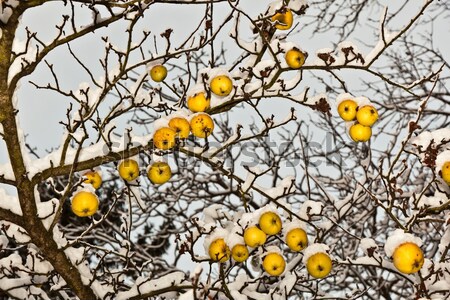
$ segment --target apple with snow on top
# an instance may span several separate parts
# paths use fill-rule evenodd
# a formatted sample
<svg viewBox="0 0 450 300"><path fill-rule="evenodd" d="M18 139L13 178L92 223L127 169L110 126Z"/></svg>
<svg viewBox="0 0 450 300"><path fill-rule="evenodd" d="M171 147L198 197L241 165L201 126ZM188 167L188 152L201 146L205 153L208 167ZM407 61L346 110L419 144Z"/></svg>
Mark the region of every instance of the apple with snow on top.
<svg viewBox="0 0 450 300"><path fill-rule="evenodd" d="M411 242L407 242L400 245L395 249L392 257L394 265L400 272L407 274L412 274L418 272L422 267L424 262L424 258L423 253L419 246Z"/></svg>
<svg viewBox="0 0 450 300"><path fill-rule="evenodd" d="M268 235L274 235L280 232L282 227L282 223L280 218L276 213L269 211L264 213L260 216L259 223L259 227L260 227L262 231Z"/></svg>
<svg viewBox="0 0 450 300"><path fill-rule="evenodd" d="M118 168L119 174L121 178L127 181L132 181L136 179L139 175L139 166L137 162L133 159L125 159L120 163Z"/></svg>
<svg viewBox="0 0 450 300"><path fill-rule="evenodd" d="M247 245L253 248L263 245L266 241L267 236L266 235L262 230L255 226L251 226L244 231L244 240Z"/></svg>
<svg viewBox="0 0 450 300"><path fill-rule="evenodd" d="M284 272L286 265L286 263L284 257L280 254L276 252L272 252L265 255L263 261L263 268L269 275L274 276L279 276Z"/></svg>

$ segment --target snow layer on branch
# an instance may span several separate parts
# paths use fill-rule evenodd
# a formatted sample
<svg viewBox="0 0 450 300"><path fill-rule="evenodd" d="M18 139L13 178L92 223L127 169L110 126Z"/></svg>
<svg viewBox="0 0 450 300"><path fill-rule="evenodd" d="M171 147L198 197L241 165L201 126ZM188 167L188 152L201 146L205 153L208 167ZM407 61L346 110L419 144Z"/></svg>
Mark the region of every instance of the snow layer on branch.
<svg viewBox="0 0 450 300"><path fill-rule="evenodd" d="M0 219L0 228L4 228L4 234L11 239L15 240L18 243L26 243L30 242L30 238L24 229L13 223L12 223L5 221L1 221Z"/></svg>
<svg viewBox="0 0 450 300"><path fill-rule="evenodd" d="M288 8L289 8L294 11L299 11L304 7L308 6L308 1L306 0L290 0L288 4Z"/></svg>
<svg viewBox="0 0 450 300"><path fill-rule="evenodd" d="M370 238L364 238L360 240L360 246L363 251L367 256L368 252L368 249L373 249L371 248L378 249L378 245L376 244L375 240L374 240Z"/></svg>
<svg viewBox="0 0 450 300"><path fill-rule="evenodd" d="M185 280L185 273L177 271L163 276L159 278L151 280L149 278L139 277L136 281L132 288L128 291L124 292L118 292L116 300L126 300L132 297L138 296L142 294L146 294L173 286L182 284Z"/></svg>
<svg viewBox="0 0 450 300"><path fill-rule="evenodd" d="M261 188L270 198L275 199L282 196L291 194L295 192L296 191L295 182L295 177L293 176L287 176L279 183L277 187L266 189Z"/></svg>
<svg viewBox="0 0 450 300"><path fill-rule="evenodd" d="M323 203L318 201L308 200L304 202L300 208L299 215L302 219L307 220L311 219L312 218L310 217L322 215L321 214L323 207Z"/></svg>
<svg viewBox="0 0 450 300"><path fill-rule="evenodd" d="M425 150L429 145L433 143L436 145L438 145L446 143L450 140L450 128L443 128L433 131L425 131L418 135L418 136L410 138L410 143L415 146L419 148L419 150Z"/></svg>
<svg viewBox="0 0 450 300"><path fill-rule="evenodd" d="M405 233L404 231L400 229L396 229L387 239L384 248L385 252L388 257L392 256L396 248L402 244L409 242L414 243L420 247L422 244L422 242L420 238L413 235L409 233Z"/></svg>
<svg viewBox="0 0 450 300"><path fill-rule="evenodd" d="M0 21L6 25L13 12L12 8L16 8L19 3L19 1L17 0L7 0L5 1L1 1L0 4ZM0 37L1 39L1 34Z"/></svg>
<svg viewBox="0 0 450 300"><path fill-rule="evenodd" d="M425 196L422 196L418 204L419 209L420 208L429 208L438 207L444 204L445 203L450 201L450 200L445 193L442 193L436 190L434 196L429 197Z"/></svg>
<svg viewBox="0 0 450 300"><path fill-rule="evenodd" d="M5 190L0 188L0 208L8 210L17 215L18 215L22 216L22 212L21 210L20 203L17 197L11 196L7 194Z"/></svg>

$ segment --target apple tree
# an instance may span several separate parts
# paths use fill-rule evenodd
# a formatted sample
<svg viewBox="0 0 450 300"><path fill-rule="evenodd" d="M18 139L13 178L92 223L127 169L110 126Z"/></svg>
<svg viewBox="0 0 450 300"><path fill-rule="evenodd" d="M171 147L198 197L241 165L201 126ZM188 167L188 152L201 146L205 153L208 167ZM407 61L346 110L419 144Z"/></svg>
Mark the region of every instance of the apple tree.
<svg viewBox="0 0 450 300"><path fill-rule="evenodd" d="M0 299L433 299L450 298L450 59L445 37L448 32L449 4L444 1L292 0L262 1L102 0L2 0L0 10Z"/></svg>

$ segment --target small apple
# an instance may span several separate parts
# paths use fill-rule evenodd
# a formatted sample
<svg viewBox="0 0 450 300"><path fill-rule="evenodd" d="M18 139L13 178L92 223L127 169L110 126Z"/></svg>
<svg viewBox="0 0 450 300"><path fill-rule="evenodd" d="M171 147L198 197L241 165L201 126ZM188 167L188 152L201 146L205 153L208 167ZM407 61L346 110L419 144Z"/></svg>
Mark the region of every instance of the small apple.
<svg viewBox="0 0 450 300"><path fill-rule="evenodd" d="M350 137L356 142L367 142L370 138L372 134L372 132L371 127L362 125L358 123L352 125L349 130Z"/></svg>
<svg viewBox="0 0 450 300"><path fill-rule="evenodd" d="M150 71L150 76L154 82L160 82L162 81L166 78L167 74L167 70L165 66L161 65L157 65L153 67L152 68Z"/></svg>
<svg viewBox="0 0 450 300"><path fill-rule="evenodd" d="M232 258L237 262L242 262L246 260L249 256L249 252L247 246L242 244L237 244L232 248L231 255L232 253Z"/></svg>
<svg viewBox="0 0 450 300"><path fill-rule="evenodd" d="M121 178L127 181L132 181L136 179L139 175L139 167L138 162L132 159L124 159L120 164L118 168L119 174Z"/></svg>
<svg viewBox="0 0 450 300"><path fill-rule="evenodd" d="M71 204L71 208L74 214L80 217L84 217L91 216L98 210L99 203L98 199L96 195L90 192L86 191L79 191L72 199Z"/></svg>
<svg viewBox="0 0 450 300"><path fill-rule="evenodd" d="M445 182L449 185L450 185L450 161L446 161L442 167L441 172L441 176Z"/></svg>
<svg viewBox="0 0 450 300"><path fill-rule="evenodd" d="M400 245L394 250L393 256L393 262L395 267L401 272L406 274L410 274L418 272L422 267L424 262L424 258L422 250L415 243L407 242Z"/></svg>
<svg viewBox="0 0 450 300"><path fill-rule="evenodd" d="M260 216L259 223L259 227L260 227L262 231L268 235L275 235L275 234L279 233L282 227L282 223L280 218L276 213L272 212L269 211L264 213Z"/></svg>
<svg viewBox="0 0 450 300"><path fill-rule="evenodd" d="M192 134L197 137L201 138L205 138L207 137L213 132L214 128L214 123L212 119L208 114L204 113L199 113L192 118L190 124Z"/></svg>
<svg viewBox="0 0 450 300"><path fill-rule="evenodd" d="M83 182L87 184L91 184L94 188L94 189L98 189L101 186L102 182L102 178L100 174L98 172L94 171L87 171L87 172L82 175L82 176L86 178Z"/></svg>
<svg viewBox="0 0 450 300"><path fill-rule="evenodd" d="M322 252L318 252L309 257L306 264L307 270L310 275L316 278L323 278L328 275L331 271L332 267L332 263L331 259L328 254Z"/></svg>
<svg viewBox="0 0 450 300"><path fill-rule="evenodd" d="M185 139L189 136L190 130L190 125L188 121L184 118L179 117L175 117L170 120L168 126L173 129L176 133L178 138L181 139Z"/></svg>
<svg viewBox="0 0 450 300"><path fill-rule="evenodd" d="M284 272L286 264L285 260L281 254L274 252L273 253L269 253L264 257L263 264L263 268L269 275L274 276L279 276Z"/></svg>
<svg viewBox="0 0 450 300"><path fill-rule="evenodd" d="M210 106L210 99L206 97L204 92L201 92L197 93L192 96L188 97L187 101L187 105L189 109L193 112L203 112L207 110Z"/></svg>
<svg viewBox="0 0 450 300"><path fill-rule="evenodd" d="M225 242L224 239L220 238L212 242L209 247L209 254L210 258L214 261L218 261L222 263L226 261L230 258L230 252L229 248Z"/></svg>
<svg viewBox="0 0 450 300"><path fill-rule="evenodd" d="M297 69L301 68L304 64L306 59L306 54L294 47L286 52L285 56L285 60L288 66L293 69Z"/></svg>
<svg viewBox="0 0 450 300"><path fill-rule="evenodd" d="M306 233L303 229L299 228L295 228L291 230L286 234L286 243L291 250L294 251L299 252L303 250L308 244L308 238Z"/></svg>
<svg viewBox="0 0 450 300"><path fill-rule="evenodd" d="M356 115L357 120L359 124L366 126L372 126L378 119L378 113L376 109L372 106L371 105L367 105L358 109Z"/></svg>
<svg viewBox="0 0 450 300"><path fill-rule="evenodd" d="M260 229L255 226L251 226L244 231L244 241L247 246L254 248L263 245L266 241L266 234Z"/></svg>
<svg viewBox="0 0 450 300"><path fill-rule="evenodd" d="M148 170L147 175L150 181L154 184L162 184L166 182L171 178L172 174L170 166L167 163L163 162L157 162L153 164L152 164Z"/></svg>
<svg viewBox="0 0 450 300"><path fill-rule="evenodd" d="M275 28L279 29L280 30L287 30L291 28L293 23L293 16L292 11L288 8L283 8L270 19L275 23Z"/></svg>
<svg viewBox="0 0 450 300"><path fill-rule="evenodd" d="M221 75L213 78L210 83L210 88L213 93L219 96L228 96L231 92L233 88L232 80L227 76L225 75Z"/></svg>
<svg viewBox="0 0 450 300"><path fill-rule="evenodd" d="M153 144L154 144L156 148L163 150L168 150L174 147L175 145L175 141L176 133L172 128L168 127L164 127L159 129L154 133L153 140Z"/></svg>
<svg viewBox="0 0 450 300"><path fill-rule="evenodd" d="M355 120L357 113L357 104L355 101L351 100L343 100L338 106L338 112L341 118L345 121L351 121Z"/></svg>

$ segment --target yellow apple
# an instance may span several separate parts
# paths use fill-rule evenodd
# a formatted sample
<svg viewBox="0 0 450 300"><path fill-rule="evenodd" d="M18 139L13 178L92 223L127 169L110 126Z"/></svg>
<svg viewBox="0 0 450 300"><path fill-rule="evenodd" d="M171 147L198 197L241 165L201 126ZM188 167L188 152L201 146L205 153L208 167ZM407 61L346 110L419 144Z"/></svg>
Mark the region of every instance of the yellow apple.
<svg viewBox="0 0 450 300"><path fill-rule="evenodd" d="M87 184L91 184L94 188L94 189L98 189L101 185L102 183L102 179L99 173L95 171L89 171L85 173L82 176L86 178L83 182Z"/></svg>
<svg viewBox="0 0 450 300"><path fill-rule="evenodd" d="M164 127L159 129L154 133L153 140L153 142L156 148L163 150L168 150L174 147L175 143L176 131L169 127Z"/></svg>
<svg viewBox="0 0 450 300"><path fill-rule="evenodd" d="M365 126L372 126L378 119L378 113L376 109L372 106L371 105L367 105L358 109L356 116L358 123Z"/></svg>
<svg viewBox="0 0 450 300"><path fill-rule="evenodd" d="M351 121L355 120L357 113L357 104L355 101L351 100L343 100L338 106L338 112L341 118L345 121Z"/></svg>
<svg viewBox="0 0 450 300"><path fill-rule="evenodd" d="M188 121L184 118L180 117L175 117L170 120L168 126L173 129L176 133L178 138L182 139L186 139L189 135L190 131L190 125Z"/></svg>
<svg viewBox="0 0 450 300"><path fill-rule="evenodd" d="M153 67L152 68L150 71L150 76L154 82L160 82L162 81L166 78L167 74L167 70L165 66L161 65L157 65Z"/></svg>
<svg viewBox="0 0 450 300"><path fill-rule="evenodd" d="M148 171L147 175L150 181L154 184L162 184L166 182L171 178L172 174L170 166L167 163L163 162L157 162L153 164L152 164L148 170Z"/></svg>
<svg viewBox="0 0 450 300"><path fill-rule="evenodd" d="M291 250L294 251L299 252L303 250L308 244L308 238L306 233L303 229L299 228L295 228L291 230L286 234L286 243Z"/></svg>
<svg viewBox="0 0 450 300"><path fill-rule="evenodd" d="M276 213L272 212L269 211L264 213L260 216L259 223L259 227L260 227L262 231L268 235L275 235L275 234L279 233L282 227L282 223L280 218Z"/></svg>
<svg viewBox="0 0 450 300"><path fill-rule="evenodd" d="M244 231L244 240L245 244L253 248L263 245L266 241L266 234L260 229L255 226L251 226Z"/></svg>
<svg viewBox="0 0 450 300"><path fill-rule="evenodd" d="M210 85L211 92L219 96L228 96L231 92L233 88L233 85L231 80L228 76L224 75L220 75L215 77L211 80Z"/></svg>
<svg viewBox="0 0 450 300"><path fill-rule="evenodd" d="M372 134L372 132L371 127L362 125L358 123L352 125L349 130L350 137L356 142L367 142L370 138Z"/></svg>
<svg viewBox="0 0 450 300"><path fill-rule="evenodd" d="M401 272L406 274L410 274L418 272L422 267L424 262L424 258L422 250L414 243L406 242L397 247L394 251L393 256L393 262L395 267Z"/></svg>
<svg viewBox="0 0 450 300"><path fill-rule="evenodd" d="M212 242L209 247L209 254L210 258L214 261L224 262L228 260L230 257L230 252L229 248L225 242L224 239L220 238Z"/></svg>
<svg viewBox="0 0 450 300"><path fill-rule="evenodd" d="M249 252L247 246L242 244L238 244L233 247L231 252L232 256L233 259L238 262L242 262L246 260L249 256Z"/></svg>
<svg viewBox="0 0 450 300"><path fill-rule="evenodd" d="M293 69L297 69L301 68L304 64L306 59L306 57L305 53L294 47L286 52L285 56L285 60L288 66Z"/></svg>
<svg viewBox="0 0 450 300"><path fill-rule="evenodd" d="M124 159L120 164L118 168L119 174L121 178L127 181L132 181L136 179L139 175L139 166L137 162L135 160L131 159Z"/></svg>
<svg viewBox="0 0 450 300"><path fill-rule="evenodd" d="M293 15L290 9L289 8L285 8L284 7L283 12L276 13L271 19L275 24L275 28L279 29L280 30L287 30L291 28L293 23Z"/></svg>
<svg viewBox="0 0 450 300"><path fill-rule="evenodd" d="M214 128L214 123L212 119L208 114L204 113L199 113L192 118L190 124L192 134L197 137L201 138L205 138L211 134L213 132Z"/></svg>
<svg viewBox="0 0 450 300"><path fill-rule="evenodd" d="M449 185L450 185L450 161L446 161L442 167L441 172L441 176L445 182Z"/></svg>
<svg viewBox="0 0 450 300"><path fill-rule="evenodd" d="M328 275L331 271L332 267L332 263L331 259L328 254L322 252L318 252L309 257L306 264L307 270L310 275L316 278L323 278Z"/></svg>
<svg viewBox="0 0 450 300"><path fill-rule="evenodd" d="M71 207L72 210L74 214L80 217L84 217L91 216L98 210L99 203L98 199L96 195L90 192L86 191L80 191L72 198Z"/></svg>
<svg viewBox="0 0 450 300"><path fill-rule="evenodd" d="M281 254L274 252L273 253L269 253L264 257L263 264L263 268L269 275L274 276L279 276L284 272L286 264L285 260Z"/></svg>
<svg viewBox="0 0 450 300"><path fill-rule="evenodd" d="M210 99L205 97L206 96L204 92L200 92L198 93L197 93L192 96L188 97L187 101L187 105L189 109L193 112L203 112L207 110L210 106Z"/></svg>

